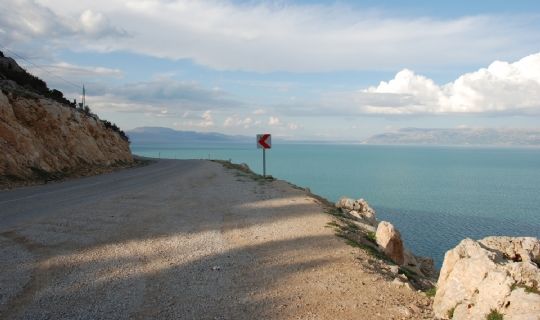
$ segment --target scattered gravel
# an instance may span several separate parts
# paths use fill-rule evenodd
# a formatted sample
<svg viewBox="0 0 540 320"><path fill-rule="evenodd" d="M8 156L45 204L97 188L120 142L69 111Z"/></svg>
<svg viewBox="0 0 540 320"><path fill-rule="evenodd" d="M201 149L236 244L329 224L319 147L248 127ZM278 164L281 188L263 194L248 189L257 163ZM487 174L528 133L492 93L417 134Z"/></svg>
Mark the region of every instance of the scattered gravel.
<svg viewBox="0 0 540 320"><path fill-rule="evenodd" d="M10 224L0 224L0 319L151 319L413 319L432 318L430 300L422 293L396 286L372 268L367 267L370 256L359 248L350 247L326 225L331 219L317 199L283 181L254 181L248 174L207 161L162 161L133 170L128 174L119 172L95 178L91 187L76 181L78 188L60 188L51 193L48 185L35 188L29 199L18 193L0 193L0 205L10 203ZM46 206L35 200L48 192ZM12 217L15 212L21 219Z"/></svg>

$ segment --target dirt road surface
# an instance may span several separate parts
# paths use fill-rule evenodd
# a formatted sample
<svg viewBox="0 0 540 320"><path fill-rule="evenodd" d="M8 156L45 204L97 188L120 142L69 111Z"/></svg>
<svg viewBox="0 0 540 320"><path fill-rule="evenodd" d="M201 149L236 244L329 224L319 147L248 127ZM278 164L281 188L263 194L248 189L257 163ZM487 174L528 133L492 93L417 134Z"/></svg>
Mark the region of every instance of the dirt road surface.
<svg viewBox="0 0 540 320"><path fill-rule="evenodd" d="M350 247L326 225L333 219L313 197L283 181L263 182L254 180L239 171L228 169L217 163L199 160L162 160L147 166L59 183L0 192L0 319L416 319L427 317L424 306L430 303L424 295L403 287L397 287L369 267L370 256L361 249Z"/></svg>

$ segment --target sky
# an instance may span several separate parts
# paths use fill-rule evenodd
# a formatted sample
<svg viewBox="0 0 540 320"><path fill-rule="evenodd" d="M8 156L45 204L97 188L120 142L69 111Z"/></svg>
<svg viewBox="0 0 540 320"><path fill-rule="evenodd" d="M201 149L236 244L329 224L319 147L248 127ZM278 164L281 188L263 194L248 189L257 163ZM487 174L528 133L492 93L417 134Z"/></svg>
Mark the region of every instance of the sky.
<svg viewBox="0 0 540 320"><path fill-rule="evenodd" d="M268 132L282 138L295 140L362 140L374 134L411 127L424 128L515 128L540 129L540 1L396 1L331 1L299 0L295 1L171 0L96 0L92 1L48 0L0 0L0 50L18 60L20 64L64 93L67 98L80 100L82 84L86 89L86 100L93 112L127 130L143 126L161 126L175 129L247 135Z"/></svg>

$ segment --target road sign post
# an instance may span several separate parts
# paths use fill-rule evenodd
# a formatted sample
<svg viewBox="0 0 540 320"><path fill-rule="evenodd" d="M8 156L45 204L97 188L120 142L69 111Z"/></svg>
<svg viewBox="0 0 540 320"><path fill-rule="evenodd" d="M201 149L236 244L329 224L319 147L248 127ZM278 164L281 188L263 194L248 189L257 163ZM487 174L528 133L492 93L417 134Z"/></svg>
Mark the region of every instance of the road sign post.
<svg viewBox="0 0 540 320"><path fill-rule="evenodd" d="M256 136L257 148L262 149L263 149L263 177L266 177L266 161L265 150L271 148L271 135L269 134L257 134Z"/></svg>

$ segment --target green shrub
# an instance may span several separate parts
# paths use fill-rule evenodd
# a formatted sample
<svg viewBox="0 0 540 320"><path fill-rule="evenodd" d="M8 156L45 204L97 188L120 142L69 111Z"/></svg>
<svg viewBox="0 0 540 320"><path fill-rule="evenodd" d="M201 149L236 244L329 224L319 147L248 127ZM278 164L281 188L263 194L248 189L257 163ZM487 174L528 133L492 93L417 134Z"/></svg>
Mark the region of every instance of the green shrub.
<svg viewBox="0 0 540 320"><path fill-rule="evenodd" d="M340 225L334 221L330 221L332 222L328 222L327 225L329 227L341 228L340 227Z"/></svg>
<svg viewBox="0 0 540 320"><path fill-rule="evenodd" d="M486 319L489 320L503 320L503 315L496 310L494 309L492 309L490 313L487 315Z"/></svg>
<svg viewBox="0 0 540 320"><path fill-rule="evenodd" d="M434 297L436 294L436 287L433 287L425 291L426 296L430 297Z"/></svg>
<svg viewBox="0 0 540 320"><path fill-rule="evenodd" d="M399 267L399 272L400 274L404 274L408 279L412 279L417 277L419 275L414 271L413 270L406 268L408 267Z"/></svg>
<svg viewBox="0 0 540 320"><path fill-rule="evenodd" d="M447 315L449 319L452 319L454 314L455 308L454 306L453 308L452 308L447 311Z"/></svg>
<svg viewBox="0 0 540 320"><path fill-rule="evenodd" d="M376 243L376 233L371 231L366 234L366 239L374 243Z"/></svg>
<svg viewBox="0 0 540 320"><path fill-rule="evenodd" d="M528 285L514 283L513 285L512 283L511 290L513 291L519 288L523 288L526 293L529 293L540 294L540 290L537 287L533 286L526 286Z"/></svg>

